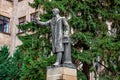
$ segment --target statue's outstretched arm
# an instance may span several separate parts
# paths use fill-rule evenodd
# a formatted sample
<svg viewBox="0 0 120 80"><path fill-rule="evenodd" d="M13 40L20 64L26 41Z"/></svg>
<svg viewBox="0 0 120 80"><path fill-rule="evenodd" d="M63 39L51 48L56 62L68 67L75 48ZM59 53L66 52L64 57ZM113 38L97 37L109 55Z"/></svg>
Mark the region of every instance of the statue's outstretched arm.
<svg viewBox="0 0 120 80"><path fill-rule="evenodd" d="M45 22L39 21L38 19L34 19L33 21L36 25L41 26L49 26L50 24L50 20Z"/></svg>

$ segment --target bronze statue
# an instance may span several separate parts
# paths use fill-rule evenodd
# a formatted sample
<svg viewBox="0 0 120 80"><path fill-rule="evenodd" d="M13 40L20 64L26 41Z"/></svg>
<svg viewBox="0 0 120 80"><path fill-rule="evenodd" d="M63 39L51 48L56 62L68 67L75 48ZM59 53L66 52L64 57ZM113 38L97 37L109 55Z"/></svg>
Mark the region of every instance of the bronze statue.
<svg viewBox="0 0 120 80"><path fill-rule="evenodd" d="M35 19L32 21L36 24L40 26L49 26L51 27L52 37L52 49L53 53L56 53L57 54L57 58L55 63L52 65L56 66L62 64L72 64L71 59L71 47L69 35L70 30L69 26L65 17L61 17L59 14L60 12L58 8L55 8L51 11L53 12L53 16L52 19L51 19L46 22L42 22L37 19Z"/></svg>

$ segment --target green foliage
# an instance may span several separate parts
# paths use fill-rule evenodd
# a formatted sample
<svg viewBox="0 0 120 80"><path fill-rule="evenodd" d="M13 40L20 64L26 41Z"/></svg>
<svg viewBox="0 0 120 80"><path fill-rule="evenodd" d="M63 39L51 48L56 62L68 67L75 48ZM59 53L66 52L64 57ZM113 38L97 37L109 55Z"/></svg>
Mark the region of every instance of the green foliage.
<svg viewBox="0 0 120 80"><path fill-rule="evenodd" d="M45 28L41 27L42 28L39 28L32 23L28 23L30 22L27 23L23 25L17 27L19 27L24 30L25 34L25 36L19 36L19 39L24 43L20 46L19 47L19 48L24 55L24 59L22 69L21 76L20 80L32 79L33 80L45 80L46 76L45 73L46 75L46 70L47 66L53 64L53 61L55 61L55 57L53 56L54 57L49 57L50 54L49 54L51 51L51 44L49 40L51 35L50 30L50 28L49 27ZM33 32L32 33L32 34L27 33L28 30ZM31 26L29 27L26 26Z"/></svg>
<svg viewBox="0 0 120 80"><path fill-rule="evenodd" d="M15 52L13 57L11 57L9 56L10 52L9 54L9 48L8 50L7 46L3 46L1 49L0 56L0 62L1 60L0 65L0 80L19 80L21 71L22 61L23 60L22 57L23 59L22 55L19 50L15 50L17 51Z"/></svg>
<svg viewBox="0 0 120 80"><path fill-rule="evenodd" d="M4 62L6 62L7 58L8 60L9 52L7 46L3 46L2 48L1 46L0 58L0 64Z"/></svg>
<svg viewBox="0 0 120 80"><path fill-rule="evenodd" d="M1 80L9 77L7 77L8 73L8 65L7 64L9 59L8 56L9 56L9 52L7 46L3 46L2 48L1 46L0 59L0 78Z"/></svg>
<svg viewBox="0 0 120 80"><path fill-rule="evenodd" d="M119 79L120 63L119 57L120 55L120 27L120 1L118 0L51 0L53 1L45 0L34 0L33 3L29 3L30 6L36 9L40 8L41 7L48 13L46 14L40 15L41 21L45 21L49 20L52 16L51 14L51 10L56 7L60 9L61 13L60 14L66 17L68 17L70 13L72 16L72 18L68 20L70 27L74 29L74 34L71 35L72 41L72 54L73 62L77 59L83 63L83 65L90 65L90 66L87 71L88 74L89 72L94 70L95 72L95 69L90 69L93 68L92 62L95 61L97 62L97 57L100 56L102 60L105 64L100 63L102 64L100 65L104 67L104 71L100 73L100 79L104 79L105 78L106 80L110 77L114 79ZM18 48L25 54L24 61L24 65L22 68L22 76L21 80L24 79L32 79L37 80L38 78L42 80L45 80L46 67L54 62L54 58L50 57L51 58L47 58L44 56L48 56L51 50L51 46L50 39L51 35L50 28L48 27L38 27L33 24L28 22L28 23L18 27L23 30L24 30L25 34L25 36L19 36L20 40L24 43ZM106 20L110 20L114 21L112 26L117 29L117 33L116 37L108 36L107 31L108 31L107 26L105 22ZM83 69L83 73L79 72L78 76L82 76L79 78L85 79L85 77L81 75L87 73ZM31 31L34 33L32 34L27 34L27 31ZM83 51L82 53L78 50L83 47ZM89 75L85 75L86 77Z"/></svg>
<svg viewBox="0 0 120 80"><path fill-rule="evenodd" d="M26 52L26 57L24 59L24 65L22 67L22 74L20 80L32 79L33 80L45 80L46 74L45 76L46 72L46 67L52 63L48 63L49 61L53 61L53 59L46 59L45 57L41 56L41 53L32 53L31 51L27 53Z"/></svg>

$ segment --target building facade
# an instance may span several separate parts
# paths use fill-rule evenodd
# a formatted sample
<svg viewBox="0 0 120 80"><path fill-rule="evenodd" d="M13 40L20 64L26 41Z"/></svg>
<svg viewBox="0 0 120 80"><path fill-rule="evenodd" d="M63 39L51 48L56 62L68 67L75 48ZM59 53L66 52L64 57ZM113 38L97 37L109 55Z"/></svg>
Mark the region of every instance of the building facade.
<svg viewBox="0 0 120 80"><path fill-rule="evenodd" d="M17 28L17 24L18 25L22 24L28 21L29 23L31 20L31 18L35 16L36 15L38 15L35 13L42 12L42 9L34 10L36 9L31 8L28 4L28 2L33 2L33 0L0 0L0 47L4 46L2 45L7 45L9 47L11 54L12 55L18 45L20 45L23 43L18 39L19 38L15 35L20 34L23 32Z"/></svg>

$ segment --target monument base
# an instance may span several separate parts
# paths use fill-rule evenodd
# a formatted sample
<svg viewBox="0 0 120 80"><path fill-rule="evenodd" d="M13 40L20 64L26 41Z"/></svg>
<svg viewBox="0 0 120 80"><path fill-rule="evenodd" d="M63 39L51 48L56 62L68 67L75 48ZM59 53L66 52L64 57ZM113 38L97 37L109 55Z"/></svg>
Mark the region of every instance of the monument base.
<svg viewBox="0 0 120 80"><path fill-rule="evenodd" d="M46 80L77 80L77 70L74 68L66 67L62 66L61 68L61 66L57 67L51 67L53 66L47 68L47 76Z"/></svg>

